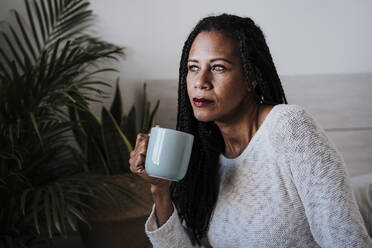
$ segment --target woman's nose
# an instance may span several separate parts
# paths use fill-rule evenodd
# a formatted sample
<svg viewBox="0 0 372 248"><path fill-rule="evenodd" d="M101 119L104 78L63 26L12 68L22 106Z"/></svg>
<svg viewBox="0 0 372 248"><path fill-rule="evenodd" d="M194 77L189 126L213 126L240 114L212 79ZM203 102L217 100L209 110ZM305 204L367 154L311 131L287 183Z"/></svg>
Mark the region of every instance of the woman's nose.
<svg viewBox="0 0 372 248"><path fill-rule="evenodd" d="M195 88L206 89L210 89L211 87L211 83L209 78L208 71L201 71L198 73L198 77L196 77L195 85L194 86Z"/></svg>

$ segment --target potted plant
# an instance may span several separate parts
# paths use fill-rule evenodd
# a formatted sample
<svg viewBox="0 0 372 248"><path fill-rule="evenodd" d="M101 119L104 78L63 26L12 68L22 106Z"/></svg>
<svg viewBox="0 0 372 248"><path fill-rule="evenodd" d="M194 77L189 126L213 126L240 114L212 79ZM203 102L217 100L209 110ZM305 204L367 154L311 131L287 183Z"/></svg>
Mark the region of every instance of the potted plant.
<svg viewBox="0 0 372 248"><path fill-rule="evenodd" d="M127 116L124 112L122 99L118 80L117 82L115 96L109 110L102 106L101 119L89 111L82 111L76 108L69 108L71 119L82 124L75 127L73 131L81 152L77 158L84 167L86 171L96 175L103 180L118 186L123 190L123 194L116 197L120 204L113 203L108 197L101 197L96 201L89 203L95 206L95 210L88 213L89 227L83 223L79 226L85 246L90 248L101 247L112 248L130 244L130 247L147 247L150 243L144 232L144 224L153 203L148 184L138 176L132 174L129 169L129 155L135 145L136 137L139 132L146 133L154 126L155 115L159 105L159 99L151 112L150 103L147 99L145 83L144 87L143 106L139 129L136 124L136 110L133 105Z"/></svg>
<svg viewBox="0 0 372 248"><path fill-rule="evenodd" d="M89 101L99 101L103 97L108 97L95 86L109 84L103 80L97 79L96 75L104 71L113 71L112 68L99 68L98 63L105 60L115 60L124 53L122 48L101 40L89 34L86 29L92 24L93 16L89 8L89 2L84 0L37 0L31 1L25 0L27 17L23 18L17 11L13 11L15 22L14 26L3 21L0 32L0 76L0 247L49 247L56 236L67 236L69 229L77 230L76 219L86 222L85 211L88 207L83 199L104 193L111 196L112 192L107 183L90 176L83 169L73 156L75 149L70 143L71 130L80 124L76 121L71 121L68 112L68 106L82 111L87 110Z"/></svg>

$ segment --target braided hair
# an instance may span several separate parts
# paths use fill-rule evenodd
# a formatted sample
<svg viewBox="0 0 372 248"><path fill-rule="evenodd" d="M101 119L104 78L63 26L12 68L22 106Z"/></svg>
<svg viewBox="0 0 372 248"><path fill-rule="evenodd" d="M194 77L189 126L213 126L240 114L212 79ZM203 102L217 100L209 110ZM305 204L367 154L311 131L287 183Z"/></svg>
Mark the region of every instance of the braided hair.
<svg viewBox="0 0 372 248"><path fill-rule="evenodd" d="M177 129L194 135L194 142L188 170L184 178L178 182L172 182L170 189L172 199L177 209L181 221L185 221L192 243L197 242L200 246L200 240L205 236L209 226L211 215L216 203L219 189L218 158L225 148L225 144L221 133L215 122L202 122L197 120L194 115L187 91L186 78L188 71L187 63L190 49L195 38L201 32L216 31L231 37L239 47L242 64L243 73L249 84L256 79L256 87L250 86L257 104L267 104L274 105L287 102L281 83L263 34L261 30L252 19L226 14L217 16L210 16L200 20L190 34L183 47L179 70ZM254 122L258 125L258 110Z"/></svg>

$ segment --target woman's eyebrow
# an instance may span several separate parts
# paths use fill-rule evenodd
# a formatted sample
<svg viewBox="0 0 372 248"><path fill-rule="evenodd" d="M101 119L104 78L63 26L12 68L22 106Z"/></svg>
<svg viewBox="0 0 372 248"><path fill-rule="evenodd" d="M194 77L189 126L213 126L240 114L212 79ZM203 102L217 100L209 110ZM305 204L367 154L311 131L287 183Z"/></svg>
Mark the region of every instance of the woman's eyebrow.
<svg viewBox="0 0 372 248"><path fill-rule="evenodd" d="M213 58L215 59L211 59L210 62L214 62L220 60L222 60L230 64L233 64L233 62L227 59L223 58ZM199 62L198 60L194 59L189 59L188 62L197 62L195 63Z"/></svg>

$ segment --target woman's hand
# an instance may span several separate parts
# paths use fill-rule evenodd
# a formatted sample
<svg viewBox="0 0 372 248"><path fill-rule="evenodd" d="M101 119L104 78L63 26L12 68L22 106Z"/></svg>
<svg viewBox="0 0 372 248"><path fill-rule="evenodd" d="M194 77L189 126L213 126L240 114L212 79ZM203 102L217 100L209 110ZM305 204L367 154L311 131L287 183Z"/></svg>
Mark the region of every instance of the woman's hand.
<svg viewBox="0 0 372 248"><path fill-rule="evenodd" d="M160 227L167 221L172 214L174 210L171 199L170 194L169 187L171 181L163 179L153 177L149 176L145 170L146 153L148 145L149 135L141 133L137 135L136 144L134 150L130 154L130 160L129 158L130 168L131 172L140 176L146 181L151 184L151 193L152 193L155 205L155 213L157 225Z"/></svg>
<svg viewBox="0 0 372 248"><path fill-rule="evenodd" d="M141 133L137 134L136 144L134 150L130 154L130 160L129 158L130 168L131 172L140 176L146 181L151 184L151 192L154 194L161 194L162 192L169 193L169 187L171 181L163 179L152 177L148 175L145 169L145 164L147 148L148 147L149 135Z"/></svg>

